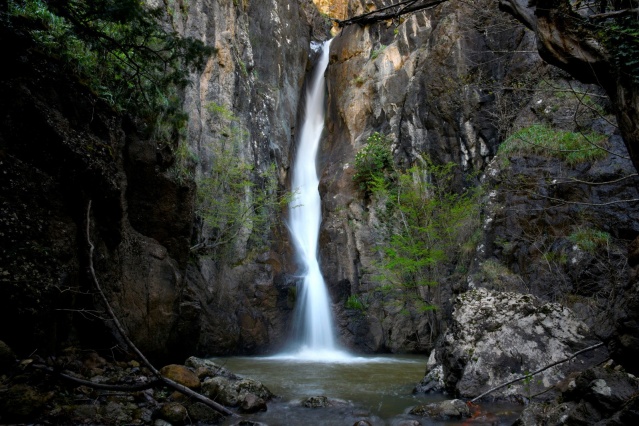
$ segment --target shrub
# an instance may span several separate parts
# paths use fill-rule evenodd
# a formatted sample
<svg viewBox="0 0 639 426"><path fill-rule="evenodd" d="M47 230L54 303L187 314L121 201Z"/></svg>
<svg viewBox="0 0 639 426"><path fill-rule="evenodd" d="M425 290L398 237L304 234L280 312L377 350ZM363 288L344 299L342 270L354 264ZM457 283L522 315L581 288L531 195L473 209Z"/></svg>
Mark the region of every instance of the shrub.
<svg viewBox="0 0 639 426"><path fill-rule="evenodd" d="M598 249L608 246L610 240L610 236L607 232L598 230L591 228L580 228L568 236L568 239L575 244L582 250L593 253Z"/></svg>
<svg viewBox="0 0 639 426"><path fill-rule="evenodd" d="M364 305L356 295L350 295L347 300L344 306L348 309L359 310L363 311L365 309Z"/></svg>
<svg viewBox="0 0 639 426"><path fill-rule="evenodd" d="M364 147L357 153L355 157L353 181L357 184L359 189L367 196L371 194L381 186L382 188L395 180L395 174L392 154L390 147L390 140L386 137L377 132L368 137Z"/></svg>
<svg viewBox="0 0 639 426"><path fill-rule="evenodd" d="M531 153L559 158L571 165L597 160L606 157L607 153L603 148L607 136L595 132L587 133L579 133L552 129L544 125L536 124L517 131L503 142L498 151L507 155L527 153Z"/></svg>
<svg viewBox="0 0 639 426"><path fill-rule="evenodd" d="M473 188L461 191L455 189L454 180L456 164L436 165L428 160L424 166L416 166L398 174L396 184L392 189L378 190L380 197L388 200L385 214L379 214L387 238L379 248L384 258L380 264L383 280L402 290L405 300L416 297L424 307L423 311L432 310L437 303L437 298L430 290L438 285L444 277L448 276L456 263L463 262L471 258L464 252L470 249L468 245L476 241L480 222L480 205L481 188ZM466 269L457 264L458 269Z"/></svg>

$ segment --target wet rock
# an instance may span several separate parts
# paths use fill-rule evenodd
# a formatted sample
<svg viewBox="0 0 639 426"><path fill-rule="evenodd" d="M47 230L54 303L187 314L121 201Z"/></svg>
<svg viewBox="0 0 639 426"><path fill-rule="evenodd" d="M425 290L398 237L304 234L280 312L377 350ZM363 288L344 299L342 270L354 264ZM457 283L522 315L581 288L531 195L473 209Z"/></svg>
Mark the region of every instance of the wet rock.
<svg viewBox="0 0 639 426"><path fill-rule="evenodd" d="M204 395L226 406L234 407L239 404L237 388L233 385L235 384L225 377L215 377L206 379L202 384L202 391Z"/></svg>
<svg viewBox="0 0 639 426"><path fill-rule="evenodd" d="M458 419L470 417L470 410L466 403L458 399L454 399L430 404L420 405L410 410L410 414L439 419Z"/></svg>
<svg viewBox="0 0 639 426"><path fill-rule="evenodd" d="M424 393L441 392L445 389L443 368L441 364L437 364L436 355L436 350L432 350L426 366L426 375L414 389L412 393Z"/></svg>
<svg viewBox="0 0 639 426"><path fill-rule="evenodd" d="M230 379L240 379L240 377L221 366L210 360L191 356L186 360L185 365L195 370L195 374L202 380L207 377L212 377L221 376Z"/></svg>
<svg viewBox="0 0 639 426"><path fill-rule="evenodd" d="M323 408L328 407L332 405L328 397L324 396L314 396L306 399L302 401L302 406L309 408Z"/></svg>
<svg viewBox="0 0 639 426"><path fill-rule="evenodd" d="M173 424L183 424L186 419L188 415L187 409L181 404L176 402L172 402L162 406L159 413L160 417L165 420Z"/></svg>
<svg viewBox="0 0 639 426"><path fill-rule="evenodd" d="M199 389L201 384L199 378L190 370L185 366L174 364L164 366L160 370L160 374L165 377L185 386L192 389Z"/></svg>
<svg viewBox="0 0 639 426"><path fill-rule="evenodd" d="M173 426L172 424L162 419L156 419L155 423L154 421L154 426Z"/></svg>
<svg viewBox="0 0 639 426"><path fill-rule="evenodd" d="M218 423L222 421L225 417L221 414L216 411L212 408L200 402L192 403L188 408L188 413L191 420L195 422L210 423Z"/></svg>
<svg viewBox="0 0 639 426"><path fill-rule="evenodd" d="M261 382L247 378L236 380L229 379L225 377L216 377L212 378L207 378L202 384L202 391L204 395L224 405L234 407L243 403L249 394L268 402L274 396Z"/></svg>
<svg viewBox="0 0 639 426"><path fill-rule="evenodd" d="M240 405L240 411L246 413L254 413L262 411L267 411L267 407L266 402L262 399L251 393L247 393L244 398Z"/></svg>
<svg viewBox="0 0 639 426"><path fill-rule="evenodd" d="M365 420L359 420L354 423L353 426L372 426L372 425L369 421Z"/></svg>

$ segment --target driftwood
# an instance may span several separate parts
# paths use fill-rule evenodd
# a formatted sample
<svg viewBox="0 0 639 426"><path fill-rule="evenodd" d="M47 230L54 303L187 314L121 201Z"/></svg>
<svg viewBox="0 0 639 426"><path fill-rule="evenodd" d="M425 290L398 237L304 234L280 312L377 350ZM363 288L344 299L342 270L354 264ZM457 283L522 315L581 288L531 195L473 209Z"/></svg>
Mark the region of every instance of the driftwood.
<svg viewBox="0 0 639 426"><path fill-rule="evenodd" d="M38 370L43 371L49 374L58 376L77 385L85 386L100 390L130 392L136 392L160 386L163 384L162 380L158 379L144 383L132 385L116 385L96 383L73 376L70 375L41 364L32 364L28 367Z"/></svg>
<svg viewBox="0 0 639 426"><path fill-rule="evenodd" d="M504 383L492 388L476 397L470 401L472 403L493 392L509 385L525 379L531 378L533 376L552 367L570 360L583 353L602 347L605 343L601 342L599 343L576 352L568 357L545 366L533 372L529 373L517 378Z"/></svg>
<svg viewBox="0 0 639 426"><path fill-rule="evenodd" d="M150 362L131 340L111 307L100 285L96 275L93 263L93 258L94 246L90 237L90 223L91 201L88 202L87 213L86 236L89 247L89 257L88 255L89 268L94 284L99 294L106 309L122 338L130 349L134 351L142 362L156 377L161 384L167 386L201 402L220 413L229 416L236 416L238 415L220 404L215 402L203 395L189 388L163 376L160 373ZM85 385L91 386L90 381Z"/></svg>
<svg viewBox="0 0 639 426"><path fill-rule="evenodd" d="M339 27L355 24L364 25L386 20L395 19L405 14L421 10L424 10L432 8L450 0L406 0L369 12L362 14L343 20L335 20Z"/></svg>

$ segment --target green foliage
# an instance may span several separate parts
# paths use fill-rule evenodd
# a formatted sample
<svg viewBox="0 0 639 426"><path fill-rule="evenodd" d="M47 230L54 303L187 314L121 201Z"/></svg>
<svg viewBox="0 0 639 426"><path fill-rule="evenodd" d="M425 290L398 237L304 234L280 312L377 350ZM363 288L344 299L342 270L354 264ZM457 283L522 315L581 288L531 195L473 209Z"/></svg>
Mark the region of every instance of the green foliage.
<svg viewBox="0 0 639 426"><path fill-rule="evenodd" d="M608 246L610 242L610 236L607 232L598 230L591 228L580 228L568 236L568 239L575 244L581 249L590 253L595 253L597 250Z"/></svg>
<svg viewBox="0 0 639 426"><path fill-rule="evenodd" d="M345 304L346 309L360 310L361 311L365 310L365 307L361 300L355 295L350 295L347 300Z"/></svg>
<svg viewBox="0 0 639 426"><path fill-rule="evenodd" d="M612 56L617 66L624 73L631 77L634 83L639 83L639 23L635 13L628 16L621 16L616 19L608 20L599 33L599 37L603 40L605 45Z"/></svg>
<svg viewBox="0 0 639 426"><path fill-rule="evenodd" d="M269 243L268 239L273 222L273 218L278 216L279 211L290 202L291 196L278 193L277 169L274 163L261 170L256 170L250 161L242 157L241 147L245 146L249 133L229 110L215 103L206 106L211 112L229 121L229 126L223 130L223 135L212 148L213 152L208 170L208 174L197 179L197 205L196 212L204 227L203 234L205 239L193 247L209 254L216 260L225 259L233 250L235 244L239 242L249 242L255 249L261 249Z"/></svg>
<svg viewBox="0 0 639 426"><path fill-rule="evenodd" d="M97 95L112 105L116 110L129 112L145 120L149 129L162 139L174 139L187 118L182 111L178 91L188 83L188 71L203 67L206 55L211 51L200 42L165 30L160 22L162 14L161 9L149 9L139 0L50 0L9 0L7 24L27 29L28 34L43 51L62 60L68 72L75 74L91 88Z"/></svg>
<svg viewBox="0 0 639 426"><path fill-rule="evenodd" d="M370 58L374 60L375 59L385 50L387 46L382 44L378 49L372 50Z"/></svg>
<svg viewBox="0 0 639 426"><path fill-rule="evenodd" d="M367 196L380 187L384 187L395 180L395 174L392 155L390 147L390 140L386 137L377 132L368 137L368 138L365 146L357 153L355 157L353 181L357 184L359 189Z"/></svg>
<svg viewBox="0 0 639 426"><path fill-rule="evenodd" d="M375 196L387 200L386 215L379 215L385 222L387 241L380 248L383 255L382 267L384 280L410 293L422 296L430 292L420 290L436 287L443 277L447 276L451 263L463 258L462 254L469 242L475 240L480 219L480 189L476 188L463 191L454 191L455 164L436 165L429 161L423 166L415 166L398 175L396 185L392 190L385 187L376 187ZM424 310L432 310L436 304L429 302L424 306Z"/></svg>
<svg viewBox="0 0 639 426"><path fill-rule="evenodd" d="M605 136L595 132L587 133L579 133L552 129L543 125L535 124L518 131L505 140L499 148L499 152L506 155L533 153L540 155L545 155L559 158L573 166L580 163L606 158L607 152L602 148L606 140Z"/></svg>
<svg viewBox="0 0 639 426"><path fill-rule="evenodd" d="M224 120L231 121L239 121L238 117L233 114L230 110L225 107L214 102L211 102L205 105L205 109L215 116Z"/></svg>

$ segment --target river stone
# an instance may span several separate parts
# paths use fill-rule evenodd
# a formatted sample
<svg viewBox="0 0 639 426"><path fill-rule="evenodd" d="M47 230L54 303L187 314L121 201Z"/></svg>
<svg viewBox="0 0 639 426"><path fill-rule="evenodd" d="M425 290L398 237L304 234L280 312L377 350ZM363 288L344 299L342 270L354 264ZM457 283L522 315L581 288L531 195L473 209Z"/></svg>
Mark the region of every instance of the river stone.
<svg viewBox="0 0 639 426"><path fill-rule="evenodd" d="M206 424L211 423L217 423L221 422L224 418L224 416L216 411L212 408L200 402L195 402L188 407L188 413L191 420L195 422L201 422Z"/></svg>
<svg viewBox="0 0 639 426"><path fill-rule="evenodd" d="M244 378L239 380L235 380L219 376L221 377L207 378L202 385L202 392L208 397L219 402L224 405L234 407L239 405L246 399L247 395L253 395L266 401L272 399L274 395L260 382L252 379Z"/></svg>
<svg viewBox="0 0 639 426"><path fill-rule="evenodd" d="M197 376L201 379L208 377L222 376L231 379L240 379L240 377L231 372L227 369L210 360L199 358L193 356L186 359L185 365L195 370Z"/></svg>
<svg viewBox="0 0 639 426"><path fill-rule="evenodd" d="M160 417L169 422L173 424L183 424L188 415L187 410L182 404L175 402L170 402L162 406L160 410Z"/></svg>
<svg viewBox="0 0 639 426"><path fill-rule="evenodd" d="M228 378L222 377L215 377L213 378L207 378L202 384L202 393L206 396L226 406L234 407L239 404L238 397L238 393L235 386Z"/></svg>
<svg viewBox="0 0 639 426"><path fill-rule="evenodd" d="M458 419L468 417L470 417L470 410L465 402L458 399L448 400L440 402L422 405L417 406L410 411L410 414L439 419Z"/></svg>
<svg viewBox="0 0 639 426"><path fill-rule="evenodd" d="M310 408L324 408L332 405L327 396L314 396L306 399L302 401L302 405L305 407Z"/></svg>
<svg viewBox="0 0 639 426"><path fill-rule="evenodd" d="M267 407L266 402L262 399L251 393L247 393L244 398L240 405L240 410L244 413L254 413L262 411L267 411Z"/></svg>
<svg viewBox="0 0 639 426"><path fill-rule="evenodd" d="M172 364L164 366L160 370L160 374L165 377L185 386L192 389L199 389L201 384L200 380L193 372L183 365Z"/></svg>
<svg viewBox="0 0 639 426"><path fill-rule="evenodd" d="M107 423L112 424L126 424L130 423L133 419L133 412L137 407L115 401L109 401L106 406L103 407L99 410L102 417Z"/></svg>

